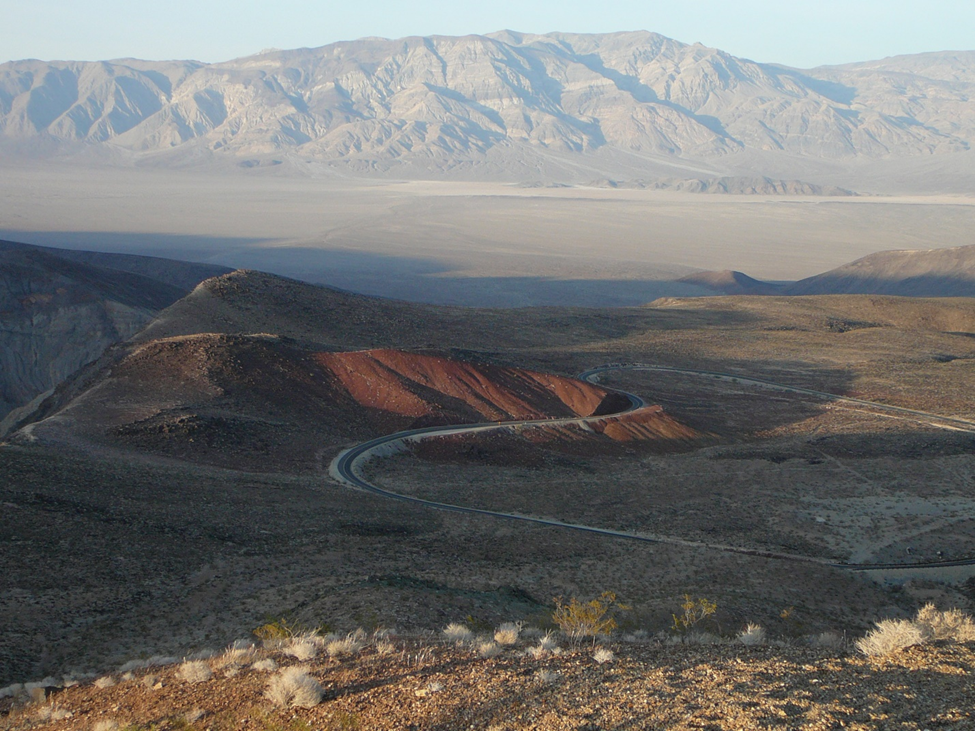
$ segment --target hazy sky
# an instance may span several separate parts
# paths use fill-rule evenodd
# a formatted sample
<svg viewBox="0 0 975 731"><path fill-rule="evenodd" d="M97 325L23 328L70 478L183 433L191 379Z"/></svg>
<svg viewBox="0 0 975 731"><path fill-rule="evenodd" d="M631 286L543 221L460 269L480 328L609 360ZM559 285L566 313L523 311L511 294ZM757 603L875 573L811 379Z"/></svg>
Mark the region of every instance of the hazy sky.
<svg viewBox="0 0 975 731"><path fill-rule="evenodd" d="M365 2L289 0L40 0L0 0L0 61L24 58L98 60L125 57L221 61L271 48L311 47L367 36L399 37L409 35L484 33L507 28L526 32L604 32L641 29L655 31L688 43L698 41L757 61L773 61L801 67L875 59L890 55L941 50L975 50L975 0L665 0L571 0L536 2L529 0L485 0L475 3L452 0L369 0Z"/></svg>

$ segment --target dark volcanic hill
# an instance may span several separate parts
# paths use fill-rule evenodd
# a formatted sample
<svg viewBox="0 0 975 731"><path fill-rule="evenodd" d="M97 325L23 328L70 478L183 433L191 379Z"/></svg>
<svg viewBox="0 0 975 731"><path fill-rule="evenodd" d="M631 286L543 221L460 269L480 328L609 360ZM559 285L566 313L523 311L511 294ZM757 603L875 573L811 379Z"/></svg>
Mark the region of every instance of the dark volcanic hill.
<svg viewBox="0 0 975 731"><path fill-rule="evenodd" d="M0 421L0 436L19 418L19 412L3 418L51 390L83 366L97 359L108 347L137 333L160 311L179 299L202 279L228 270L224 268L145 257L67 251L0 241Z"/></svg>
<svg viewBox="0 0 975 731"><path fill-rule="evenodd" d="M975 245L948 249L889 251L875 253L827 272L800 281L788 287L784 293L792 295L831 294L878 294L923 297L975 297Z"/></svg>
<svg viewBox="0 0 975 731"><path fill-rule="evenodd" d="M153 156L154 165L222 159L250 167L283 162L340 161L358 172L417 171L524 178L524 170L559 164L558 156L606 150L605 164L632 172L646 168L649 156L715 158L742 151L815 159L928 155L968 151L975 140L975 112L969 102L975 86L975 52L951 52L808 70L758 63L698 44L688 45L651 32L534 35L505 31L484 36L365 39L314 48L271 52L214 64L185 61L150 62L131 59L95 62L25 60L0 65L0 139L17 151L95 147L113 155Z"/></svg>

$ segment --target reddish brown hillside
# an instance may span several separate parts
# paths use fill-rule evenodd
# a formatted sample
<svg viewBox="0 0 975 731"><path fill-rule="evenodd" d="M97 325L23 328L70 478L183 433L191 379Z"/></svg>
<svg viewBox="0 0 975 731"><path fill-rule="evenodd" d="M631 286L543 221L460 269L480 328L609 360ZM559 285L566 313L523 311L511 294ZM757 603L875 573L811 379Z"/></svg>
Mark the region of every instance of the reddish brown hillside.
<svg viewBox="0 0 975 731"><path fill-rule="evenodd" d="M587 416L618 411L626 407L626 400L599 387L573 379L514 368L456 361L441 357L420 355L393 350L373 350L349 353L320 353L314 359L334 377L357 403L364 407L424 420L435 419L444 423L465 422L476 416L477 420L498 421L541 418L552 416Z"/></svg>
<svg viewBox="0 0 975 731"><path fill-rule="evenodd" d="M207 334L154 341L140 346L113 368L107 377L54 418L37 426L36 435L56 438L64 428L83 438L121 443L149 451L212 463L270 469L307 469L317 464L315 456L345 444L412 427L613 413L626 408L626 398L599 387L569 378L501 366L477 364L393 350L330 353L307 351L288 341L269 336L234 336Z"/></svg>

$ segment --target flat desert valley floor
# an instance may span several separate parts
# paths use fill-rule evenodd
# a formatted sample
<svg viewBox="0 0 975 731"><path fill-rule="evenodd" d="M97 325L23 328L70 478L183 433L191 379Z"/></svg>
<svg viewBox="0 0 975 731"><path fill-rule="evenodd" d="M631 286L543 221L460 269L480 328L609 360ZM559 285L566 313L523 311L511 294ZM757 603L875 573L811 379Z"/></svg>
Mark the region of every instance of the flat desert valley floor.
<svg viewBox="0 0 975 731"><path fill-rule="evenodd" d="M798 280L880 250L944 248L970 244L975 226L975 197L961 194L836 197L744 196L580 187L521 187L504 183L367 181L343 178L333 172L316 177L275 176L274 169L217 173L4 162L0 177L0 238L44 245L170 257L261 270L370 294L436 303L487 306L551 305L619 306L644 304L659 297L709 294L699 286L673 281L693 271L733 269L769 281Z"/></svg>

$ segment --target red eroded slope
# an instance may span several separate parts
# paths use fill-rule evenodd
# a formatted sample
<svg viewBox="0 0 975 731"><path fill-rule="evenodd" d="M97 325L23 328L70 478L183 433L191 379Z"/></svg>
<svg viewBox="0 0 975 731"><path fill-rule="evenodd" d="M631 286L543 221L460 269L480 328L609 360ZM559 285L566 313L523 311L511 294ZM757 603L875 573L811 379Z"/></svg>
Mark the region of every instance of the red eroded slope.
<svg viewBox="0 0 975 731"><path fill-rule="evenodd" d="M364 407L424 420L469 421L501 421L559 416L588 416L600 413L611 413L626 408L626 399L592 384L549 374L485 364L475 364L434 356L413 354L394 350L371 350L348 353L319 353L314 356L315 361L336 380L357 403Z"/></svg>

